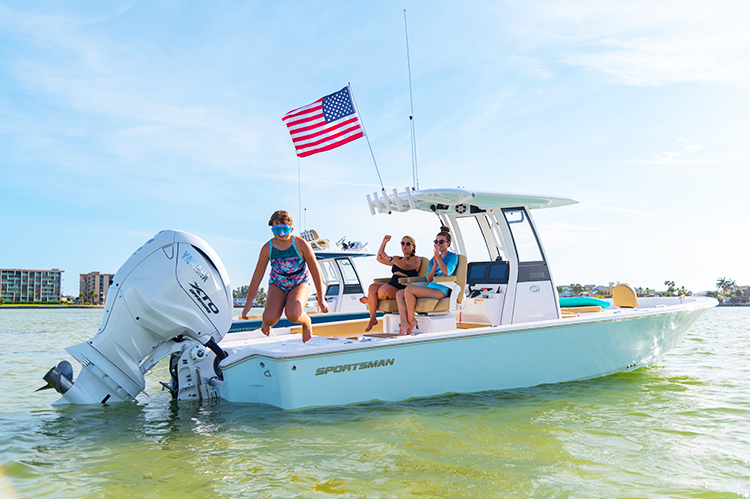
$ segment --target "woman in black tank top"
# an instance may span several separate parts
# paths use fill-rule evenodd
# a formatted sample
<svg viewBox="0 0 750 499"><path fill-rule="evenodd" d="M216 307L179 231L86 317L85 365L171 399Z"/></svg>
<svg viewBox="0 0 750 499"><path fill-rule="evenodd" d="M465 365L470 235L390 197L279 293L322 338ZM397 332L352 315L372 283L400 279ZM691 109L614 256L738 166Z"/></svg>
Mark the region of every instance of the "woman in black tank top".
<svg viewBox="0 0 750 499"><path fill-rule="evenodd" d="M421 258L416 253L416 244L412 236L404 236L401 241L401 249L404 256L388 256L385 252L385 246L391 240L391 235L385 235L377 254L377 260L384 265L391 266L392 276L388 283L374 283L369 287L367 296L360 299L362 303L368 304L370 313L370 320L364 332L369 332L378 322L376 315L379 300L394 299L397 291L404 288L398 281L401 277L418 277Z"/></svg>

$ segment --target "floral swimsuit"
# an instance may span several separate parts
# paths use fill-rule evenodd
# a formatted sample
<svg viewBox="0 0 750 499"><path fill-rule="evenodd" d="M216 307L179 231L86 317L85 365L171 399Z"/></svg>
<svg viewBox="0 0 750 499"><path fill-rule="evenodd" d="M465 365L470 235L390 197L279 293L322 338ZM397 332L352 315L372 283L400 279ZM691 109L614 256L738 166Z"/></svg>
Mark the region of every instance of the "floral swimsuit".
<svg viewBox="0 0 750 499"><path fill-rule="evenodd" d="M269 241L270 249L271 271L269 281L269 285L276 285L286 294L300 284L307 282L308 271L306 263L296 248L296 241L293 239L292 245L285 250L279 250L274 247L273 240Z"/></svg>

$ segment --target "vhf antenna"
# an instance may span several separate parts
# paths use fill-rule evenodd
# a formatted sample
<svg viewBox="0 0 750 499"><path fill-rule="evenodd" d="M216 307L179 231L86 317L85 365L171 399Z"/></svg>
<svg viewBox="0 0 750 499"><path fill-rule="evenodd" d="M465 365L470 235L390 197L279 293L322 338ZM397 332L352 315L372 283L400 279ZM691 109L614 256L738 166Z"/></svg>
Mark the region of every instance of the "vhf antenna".
<svg viewBox="0 0 750 499"><path fill-rule="evenodd" d="M412 161L413 167L413 185L419 190L417 160L416 144L415 125L414 116L413 95L409 51L408 32L406 10L404 8L404 17L406 41L407 63L409 82L411 106L411 113L409 117L410 122L411 134Z"/></svg>

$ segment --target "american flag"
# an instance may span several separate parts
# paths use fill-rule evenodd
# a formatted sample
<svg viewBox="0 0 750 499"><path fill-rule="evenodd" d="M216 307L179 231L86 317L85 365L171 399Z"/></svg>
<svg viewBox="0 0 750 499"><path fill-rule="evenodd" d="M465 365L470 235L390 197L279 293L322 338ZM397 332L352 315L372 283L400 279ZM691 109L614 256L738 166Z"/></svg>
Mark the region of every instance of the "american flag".
<svg viewBox="0 0 750 499"><path fill-rule="evenodd" d="M312 103L289 112L283 118L290 132L298 157L303 157L330 150L362 137L364 135L360 120L352 101L348 85L341 90L326 96Z"/></svg>

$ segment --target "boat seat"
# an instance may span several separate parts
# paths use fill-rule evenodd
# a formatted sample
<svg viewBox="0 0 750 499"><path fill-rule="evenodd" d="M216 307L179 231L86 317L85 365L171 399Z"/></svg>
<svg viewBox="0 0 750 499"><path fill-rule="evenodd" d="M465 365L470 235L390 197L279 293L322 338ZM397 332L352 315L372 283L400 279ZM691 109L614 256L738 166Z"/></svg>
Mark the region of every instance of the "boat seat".
<svg viewBox="0 0 750 499"><path fill-rule="evenodd" d="M303 231L300 235L310 244L313 249L318 249L325 250L330 248L331 244L329 240L321 238L318 234L314 229L308 229L310 230Z"/></svg>
<svg viewBox="0 0 750 499"><path fill-rule="evenodd" d="M615 286L612 293L614 305L619 308L637 308L639 304L637 294L633 287L626 283L622 283L616 286Z"/></svg>
<svg viewBox="0 0 750 499"><path fill-rule="evenodd" d="M454 275L448 277L436 276L433 282L450 287L452 290L449 295L442 299L426 298L418 298L415 308L415 312L428 314L440 312L446 312L457 309L459 304L463 302L464 297L464 293L467 277L467 256L459 254L457 267Z"/></svg>
<svg viewBox="0 0 750 499"><path fill-rule="evenodd" d="M421 261L419 269L419 276L415 277L403 277L399 279L399 283L403 284L407 284L414 279L420 279L425 280L429 269L429 260L425 257L421 257ZM388 313L393 312L398 312L397 300L393 299L379 301L377 310ZM390 278L379 278L374 280L375 283L385 284L389 282Z"/></svg>

